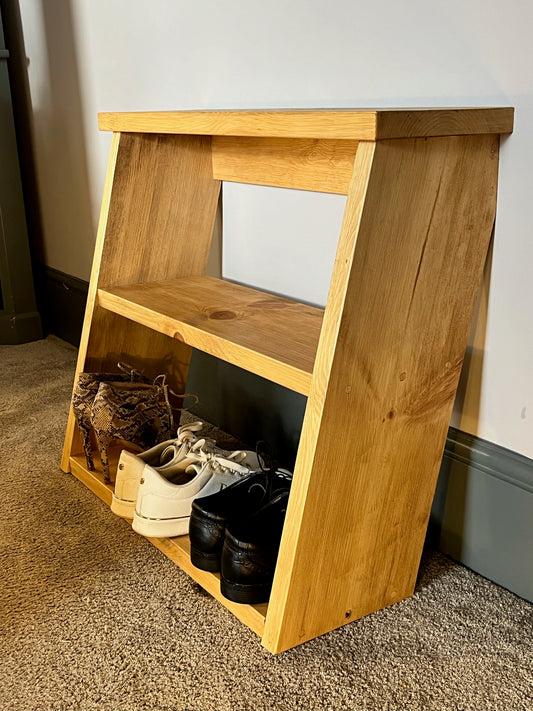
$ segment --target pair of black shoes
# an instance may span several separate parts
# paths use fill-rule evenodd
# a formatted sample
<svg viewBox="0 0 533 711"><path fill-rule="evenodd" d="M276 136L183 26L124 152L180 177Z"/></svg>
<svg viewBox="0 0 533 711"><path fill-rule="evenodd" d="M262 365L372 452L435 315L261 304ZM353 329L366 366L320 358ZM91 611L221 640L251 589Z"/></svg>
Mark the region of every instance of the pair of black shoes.
<svg viewBox="0 0 533 711"><path fill-rule="evenodd" d="M189 529L191 552L191 562L198 568L213 572L221 572L221 592L226 598L239 603L255 604L268 601L270 594L285 516L291 481L290 473L279 470L262 470L251 474L217 493L193 501Z"/></svg>

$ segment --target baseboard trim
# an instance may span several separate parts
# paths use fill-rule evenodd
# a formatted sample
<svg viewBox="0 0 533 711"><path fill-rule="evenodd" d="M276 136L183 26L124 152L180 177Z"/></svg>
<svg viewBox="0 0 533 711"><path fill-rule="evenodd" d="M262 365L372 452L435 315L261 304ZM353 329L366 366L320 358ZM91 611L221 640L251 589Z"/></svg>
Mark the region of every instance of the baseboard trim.
<svg viewBox="0 0 533 711"><path fill-rule="evenodd" d="M445 455L468 466L473 466L489 475L533 493L533 460L517 453L454 428L450 426L445 447Z"/></svg>
<svg viewBox="0 0 533 711"><path fill-rule="evenodd" d="M533 601L533 558L531 554L531 542L533 538L533 460L475 436L450 428L448 435L428 529L428 542L444 553L484 576L526 599Z"/></svg>
<svg viewBox="0 0 533 711"><path fill-rule="evenodd" d="M41 264L40 269L40 294L42 303L43 320L46 331L60 338L77 347L80 341L88 290L88 282Z"/></svg>

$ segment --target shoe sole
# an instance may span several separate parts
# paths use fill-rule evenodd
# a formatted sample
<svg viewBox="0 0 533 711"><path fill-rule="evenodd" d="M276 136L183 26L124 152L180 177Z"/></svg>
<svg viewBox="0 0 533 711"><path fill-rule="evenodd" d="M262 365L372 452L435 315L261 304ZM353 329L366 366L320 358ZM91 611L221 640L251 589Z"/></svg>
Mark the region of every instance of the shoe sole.
<svg viewBox="0 0 533 711"><path fill-rule="evenodd" d="M129 519L133 519L135 510L135 501L130 501L118 498L113 493L112 498L111 507L111 511L118 516L124 518Z"/></svg>
<svg viewBox="0 0 533 711"><path fill-rule="evenodd" d="M192 564L196 567L205 571L216 573L220 571L220 553L206 553L194 548L191 545L190 556Z"/></svg>
<svg viewBox="0 0 533 711"><path fill-rule="evenodd" d="M132 527L134 531L146 537L152 538L168 538L187 535L189 526L189 516L185 517L170 519L153 519L141 516L134 512Z"/></svg>
<svg viewBox="0 0 533 711"><path fill-rule="evenodd" d="M272 586L272 583L262 584L241 584L229 581L221 576L220 592L224 597L234 602L244 604L256 604L268 602Z"/></svg>

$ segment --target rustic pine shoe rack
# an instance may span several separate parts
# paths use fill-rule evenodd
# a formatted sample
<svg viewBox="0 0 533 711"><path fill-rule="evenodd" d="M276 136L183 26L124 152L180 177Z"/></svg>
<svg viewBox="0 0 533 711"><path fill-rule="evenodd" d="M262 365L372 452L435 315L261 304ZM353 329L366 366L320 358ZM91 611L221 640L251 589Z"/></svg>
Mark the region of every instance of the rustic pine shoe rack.
<svg viewBox="0 0 533 711"><path fill-rule="evenodd" d="M113 136L77 371L107 371L123 360L151 375L169 372L173 389L184 391L192 348L196 348L308 396L281 547L269 604L252 606L233 604L220 596L218 576L195 569L188 559L188 537L150 540L261 637L266 649L278 653L412 595L476 298L495 218L500 135L512 132L512 108L471 108L467 109L252 111L220 111L100 114L100 129L113 131ZM205 275L222 180L344 194L347 198L326 309L316 308ZM74 474L106 502L111 502L112 486L104 484L101 471L87 471L74 418L70 413L61 468Z"/></svg>

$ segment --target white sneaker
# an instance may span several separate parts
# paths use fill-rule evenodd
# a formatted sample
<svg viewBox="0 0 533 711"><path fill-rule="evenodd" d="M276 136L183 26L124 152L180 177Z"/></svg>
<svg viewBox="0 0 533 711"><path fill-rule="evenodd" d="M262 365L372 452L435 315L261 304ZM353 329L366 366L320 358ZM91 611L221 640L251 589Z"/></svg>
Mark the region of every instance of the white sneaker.
<svg viewBox="0 0 533 711"><path fill-rule="evenodd" d="M200 441L196 434L204 426L202 422L197 421L190 424L181 426L177 431L177 437L159 444L140 454L135 454L126 450L122 451L119 459L116 476L114 493L112 497L111 510L117 515L129 519L133 518L135 507L135 502L140 481L145 464L162 469L172 467L172 473L175 473L174 466L182 462L182 471L195 460L195 458L187 459L188 455L193 447ZM210 440L201 440L209 450L215 443Z"/></svg>
<svg viewBox="0 0 533 711"><path fill-rule="evenodd" d="M147 464L144 469L139 487L133 520L133 530L147 537L173 537L188 534L189 521L193 500L219 491L259 468L259 462L256 453L245 451L236 451L225 457L215 454L201 453L198 462L187 466L186 473L193 477L187 483L173 483L168 476L161 475L160 471Z"/></svg>

